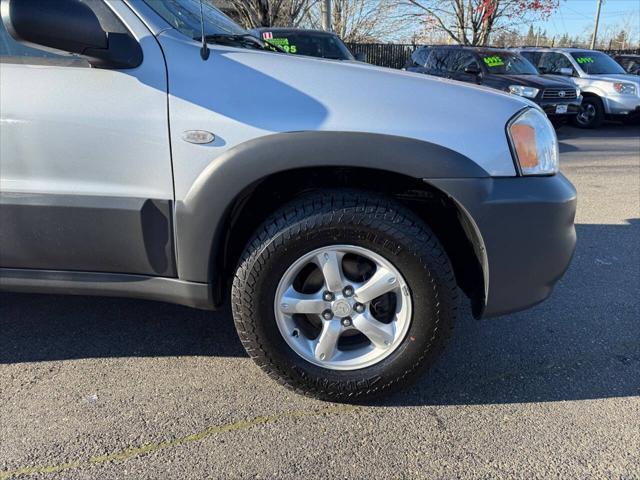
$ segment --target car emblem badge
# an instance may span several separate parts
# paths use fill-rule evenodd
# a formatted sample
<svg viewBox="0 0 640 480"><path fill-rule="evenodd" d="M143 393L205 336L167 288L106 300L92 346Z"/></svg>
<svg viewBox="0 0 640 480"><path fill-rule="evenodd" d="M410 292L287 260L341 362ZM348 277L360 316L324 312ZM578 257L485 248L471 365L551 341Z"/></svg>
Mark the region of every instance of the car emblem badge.
<svg viewBox="0 0 640 480"><path fill-rule="evenodd" d="M333 310L336 315L340 317L344 317L348 316L351 312L352 308L348 301L344 300L339 300L335 302L333 306Z"/></svg>
<svg viewBox="0 0 640 480"><path fill-rule="evenodd" d="M564 91L559 91L559 95L558 93L559 97L565 98L564 97L566 96L566 92Z"/></svg>
<svg viewBox="0 0 640 480"><path fill-rule="evenodd" d="M215 135L211 132L200 130L190 130L183 132L182 139L188 143L199 144L209 144L215 140Z"/></svg>

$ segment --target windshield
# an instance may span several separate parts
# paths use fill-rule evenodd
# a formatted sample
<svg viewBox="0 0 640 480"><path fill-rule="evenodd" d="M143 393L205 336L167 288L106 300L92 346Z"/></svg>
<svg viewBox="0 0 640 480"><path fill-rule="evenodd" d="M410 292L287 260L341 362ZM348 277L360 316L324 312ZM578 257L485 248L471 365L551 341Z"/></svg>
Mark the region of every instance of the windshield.
<svg viewBox="0 0 640 480"><path fill-rule="evenodd" d="M260 33L262 39L272 44L277 45L287 52L293 54L340 60L354 60L353 56L346 46L337 36L310 32L298 31L276 31L272 32L267 30Z"/></svg>
<svg viewBox="0 0 640 480"><path fill-rule="evenodd" d="M500 51L494 52L482 52L480 55L489 73L495 74L538 75L538 72L532 64L522 56Z"/></svg>
<svg viewBox="0 0 640 480"><path fill-rule="evenodd" d="M580 51L578 52L571 52L572 57L576 60L582 70L587 74L593 74L597 75L602 74L624 74L626 73L622 67L609 56L603 53L595 51Z"/></svg>
<svg viewBox="0 0 640 480"><path fill-rule="evenodd" d="M201 40L201 4L200 0L144 0L146 4L178 31L195 40ZM204 28L205 36L226 35L245 35L249 33L234 22L219 10L206 1L202 1L204 18Z"/></svg>

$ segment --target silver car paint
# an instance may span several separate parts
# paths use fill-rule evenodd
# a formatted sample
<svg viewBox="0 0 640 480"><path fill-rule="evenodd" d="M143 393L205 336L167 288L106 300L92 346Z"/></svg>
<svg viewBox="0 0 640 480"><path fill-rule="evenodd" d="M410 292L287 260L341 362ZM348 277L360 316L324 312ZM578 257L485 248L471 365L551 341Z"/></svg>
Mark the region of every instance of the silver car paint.
<svg viewBox="0 0 640 480"><path fill-rule="evenodd" d="M199 44L172 30L166 30L159 37L168 65L170 116L176 196L176 201L183 200L198 177L210 163L229 149L255 138L281 132L302 131L344 131L376 133L401 136L432 142L454 150L470 158L492 175L511 176L516 174L505 133L505 125L515 113L529 104L516 97L454 82L364 65L293 56L229 47L213 46L209 60L204 62L199 56ZM181 135L187 130L206 130L215 134L217 141L206 147L184 142Z"/></svg>
<svg viewBox="0 0 640 480"><path fill-rule="evenodd" d="M154 37L134 13L121 2L111 2L112 7L141 44L144 52L144 63L136 69L122 71L49 65L30 65L3 63L0 69L0 81L3 90L12 94L0 96L0 155L2 162L0 189L3 193L86 194L101 196L148 198L173 200L173 189L167 120L166 75L162 53Z"/></svg>
<svg viewBox="0 0 640 480"><path fill-rule="evenodd" d="M144 51L144 62L139 68L125 72L85 68L69 69L2 64L2 87L22 94L2 97L2 163L0 190L9 192L149 198L184 202L207 170L211 170L227 151L251 141L291 131L359 132L408 138L436 144L461 154L495 177L514 177L516 173L505 130L508 120L532 103L518 97L457 82L368 66L211 45L212 53L208 61L201 61L198 44L146 14L138 1L137 16L121 0L106 0L138 39ZM183 140L185 131L206 130L216 134L214 143L198 146ZM492 179L488 179L483 194L491 190ZM390 168L403 158L390 159ZM18 75L38 70L38 75ZM206 263L204 255L197 260Z"/></svg>

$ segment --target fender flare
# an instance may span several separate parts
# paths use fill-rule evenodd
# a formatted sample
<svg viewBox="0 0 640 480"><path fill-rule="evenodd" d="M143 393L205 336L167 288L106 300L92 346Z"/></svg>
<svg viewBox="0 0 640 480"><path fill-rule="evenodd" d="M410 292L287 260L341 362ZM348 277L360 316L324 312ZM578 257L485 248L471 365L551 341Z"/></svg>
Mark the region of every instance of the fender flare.
<svg viewBox="0 0 640 480"><path fill-rule="evenodd" d="M436 144L409 138L390 135L355 132L302 132L278 133L256 138L232 148L217 158L200 174L183 200L176 202L175 211L177 259L179 279L197 282L211 282L216 268L212 261L213 255L223 235L227 217L239 195L248 187L273 174L295 169L334 166L367 168L398 173L418 179L451 178L482 178L490 176L486 171L466 156Z"/></svg>

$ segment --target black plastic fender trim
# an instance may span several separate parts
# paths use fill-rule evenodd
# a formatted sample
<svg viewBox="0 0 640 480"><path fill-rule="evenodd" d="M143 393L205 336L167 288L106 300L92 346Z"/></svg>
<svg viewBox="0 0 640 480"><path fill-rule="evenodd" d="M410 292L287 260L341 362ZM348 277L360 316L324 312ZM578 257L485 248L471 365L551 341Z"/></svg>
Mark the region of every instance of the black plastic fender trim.
<svg viewBox="0 0 640 480"><path fill-rule="evenodd" d="M295 169L332 166L368 168L403 174L417 179L428 178L488 178L489 174L469 158L450 149L428 142L397 136L356 132L292 132L265 136L246 142L231 149L212 162L199 176L184 199L176 202L177 253L179 278L189 281L210 282L214 276L217 266L213 264L212 253L216 251L221 240L226 218L239 194L252 184L273 174Z"/></svg>

